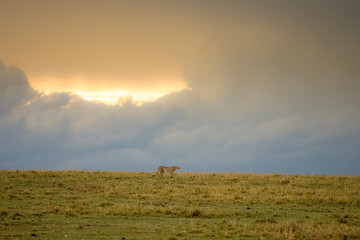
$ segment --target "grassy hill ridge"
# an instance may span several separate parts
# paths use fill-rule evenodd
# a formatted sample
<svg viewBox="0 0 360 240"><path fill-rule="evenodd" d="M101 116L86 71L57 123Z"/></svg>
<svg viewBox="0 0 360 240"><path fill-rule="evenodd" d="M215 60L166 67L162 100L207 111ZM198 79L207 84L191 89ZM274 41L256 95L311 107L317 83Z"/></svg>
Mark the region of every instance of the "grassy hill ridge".
<svg viewBox="0 0 360 240"><path fill-rule="evenodd" d="M137 172L69 171L39 171L1 170L0 175L0 213L1 217L0 238L5 239L121 239L295 239L360 239L360 176L287 175L275 174L211 173L178 173L173 179L167 176L151 178L151 173Z"/></svg>

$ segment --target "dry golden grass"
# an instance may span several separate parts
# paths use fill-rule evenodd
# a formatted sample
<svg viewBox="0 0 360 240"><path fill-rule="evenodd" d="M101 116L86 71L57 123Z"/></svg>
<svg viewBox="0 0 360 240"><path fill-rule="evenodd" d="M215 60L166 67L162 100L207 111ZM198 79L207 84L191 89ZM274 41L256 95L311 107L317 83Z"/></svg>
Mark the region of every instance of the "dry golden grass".
<svg viewBox="0 0 360 240"><path fill-rule="evenodd" d="M21 239L37 238L42 239L71 239L237 239L360 239L360 191L359 184L360 176L326 176L302 175L219 173L178 173L174 178L166 177L151 178L151 173L135 172L64 171L63 171L0 171L0 212L1 218L0 237L4 239L12 238Z"/></svg>

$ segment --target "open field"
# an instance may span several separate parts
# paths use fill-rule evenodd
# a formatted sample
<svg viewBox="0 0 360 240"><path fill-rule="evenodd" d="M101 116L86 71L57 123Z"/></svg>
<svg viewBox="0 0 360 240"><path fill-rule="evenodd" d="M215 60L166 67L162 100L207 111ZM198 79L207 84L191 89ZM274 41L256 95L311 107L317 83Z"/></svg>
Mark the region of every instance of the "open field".
<svg viewBox="0 0 360 240"><path fill-rule="evenodd" d="M135 172L61 171L12 171L2 170L0 174L0 239L226 239L360 239L360 176L330 176L263 174L219 173L178 173L174 178L166 177L151 178L151 173Z"/></svg>

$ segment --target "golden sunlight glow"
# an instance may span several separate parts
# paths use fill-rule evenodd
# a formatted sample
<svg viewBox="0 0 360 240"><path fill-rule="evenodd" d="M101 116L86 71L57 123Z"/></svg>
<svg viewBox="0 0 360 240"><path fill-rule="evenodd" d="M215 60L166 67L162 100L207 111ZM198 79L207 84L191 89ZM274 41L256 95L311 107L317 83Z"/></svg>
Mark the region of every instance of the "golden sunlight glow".
<svg viewBox="0 0 360 240"><path fill-rule="evenodd" d="M162 92L145 92L137 91L139 92L121 91L106 91L90 92L76 91L71 93L79 96L85 100L89 101L96 102L104 103L108 105L124 105L129 99L134 104L138 106L142 105L143 103L150 102L154 101L163 96L167 94Z"/></svg>
<svg viewBox="0 0 360 240"><path fill-rule="evenodd" d="M167 81L166 80L160 81L136 82L136 84L131 85L128 83L122 84L114 82L102 80L100 81L89 80L87 81L82 78L65 79L43 78L29 78L30 85L36 90L46 95L56 92L64 92L76 95L87 101L99 103L103 103L107 105L124 105L127 101L131 101L135 105L139 106L147 102L155 101L161 97L171 93L180 91L185 89L189 89L186 84L180 77ZM125 88L119 88L121 84Z"/></svg>

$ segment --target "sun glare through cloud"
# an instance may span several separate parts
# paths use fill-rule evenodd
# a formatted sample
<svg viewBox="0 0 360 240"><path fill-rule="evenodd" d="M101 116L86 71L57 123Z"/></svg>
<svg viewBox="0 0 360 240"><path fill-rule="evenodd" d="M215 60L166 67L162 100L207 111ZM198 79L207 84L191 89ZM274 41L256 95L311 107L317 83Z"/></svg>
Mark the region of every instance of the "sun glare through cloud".
<svg viewBox="0 0 360 240"><path fill-rule="evenodd" d="M129 91L123 90L101 91L81 91L73 90L51 91L42 91L42 94L46 95L50 95L56 92L65 92L71 95L75 95L89 102L102 103L106 105L114 106L116 105L123 106L129 101L136 106L140 106L148 102L152 102L166 95L186 89L191 90L190 88L181 88L183 89L178 89L170 91L150 91L152 90L144 91Z"/></svg>
<svg viewBox="0 0 360 240"><path fill-rule="evenodd" d="M147 102L155 101L163 96L186 89L190 90L190 89L183 80L179 77L172 79L169 81L161 81L146 85L141 83L141 87L127 84L123 87L119 87L120 84L113 83L105 80L99 81L94 81L94 79L74 78L67 79L67 80L48 77L44 79L34 78L30 77L30 85L37 91L45 95L50 95L57 92L65 92L79 97L87 101L99 103L103 103L107 105L119 105L121 106L125 104L129 101L135 105L140 106Z"/></svg>
<svg viewBox="0 0 360 240"><path fill-rule="evenodd" d="M119 90L117 91L98 91L92 92L76 91L71 93L79 96L85 100L95 102L104 103L107 105L124 105L129 99L135 105L139 106L147 102L151 102L156 100L161 97L169 93L164 92L145 92L137 91L139 92Z"/></svg>

